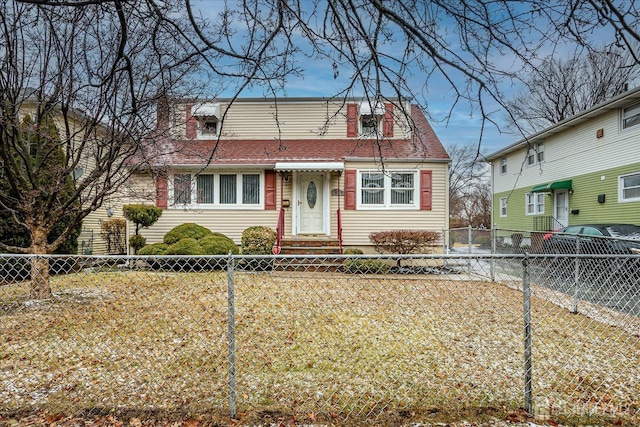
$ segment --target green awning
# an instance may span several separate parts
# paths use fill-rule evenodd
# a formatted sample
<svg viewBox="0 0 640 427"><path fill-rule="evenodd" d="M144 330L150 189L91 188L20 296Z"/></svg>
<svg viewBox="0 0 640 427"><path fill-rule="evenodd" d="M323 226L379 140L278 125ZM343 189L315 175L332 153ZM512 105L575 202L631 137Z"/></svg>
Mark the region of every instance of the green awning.
<svg viewBox="0 0 640 427"><path fill-rule="evenodd" d="M550 192L554 190L572 190L572 180L565 180L563 181L558 181L542 184L532 187L530 191L531 193L542 192Z"/></svg>

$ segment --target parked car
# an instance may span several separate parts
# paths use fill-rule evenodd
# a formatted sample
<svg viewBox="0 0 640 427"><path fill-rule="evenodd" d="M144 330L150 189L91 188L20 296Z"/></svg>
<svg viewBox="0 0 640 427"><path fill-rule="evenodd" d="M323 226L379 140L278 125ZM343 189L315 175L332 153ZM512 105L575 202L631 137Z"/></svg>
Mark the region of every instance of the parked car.
<svg viewBox="0 0 640 427"><path fill-rule="evenodd" d="M574 225L557 230L544 236L543 245L543 253L568 254L580 253L587 254L640 254L640 226L629 224L586 224L582 225Z"/></svg>

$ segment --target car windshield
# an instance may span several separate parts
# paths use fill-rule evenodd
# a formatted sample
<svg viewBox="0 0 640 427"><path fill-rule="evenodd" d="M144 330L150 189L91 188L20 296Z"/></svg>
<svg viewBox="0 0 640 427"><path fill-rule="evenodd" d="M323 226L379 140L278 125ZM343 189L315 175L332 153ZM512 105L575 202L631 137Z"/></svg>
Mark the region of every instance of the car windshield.
<svg viewBox="0 0 640 427"><path fill-rule="evenodd" d="M613 237L623 239L627 239L640 240L640 226L631 225L625 224L613 224L611 225L607 225L605 228L609 234Z"/></svg>

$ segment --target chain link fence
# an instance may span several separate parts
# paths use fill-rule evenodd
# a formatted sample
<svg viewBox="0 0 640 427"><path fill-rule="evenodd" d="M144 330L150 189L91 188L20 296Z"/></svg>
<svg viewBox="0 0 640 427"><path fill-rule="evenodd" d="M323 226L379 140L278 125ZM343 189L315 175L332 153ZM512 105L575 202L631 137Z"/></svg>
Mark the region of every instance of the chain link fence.
<svg viewBox="0 0 640 427"><path fill-rule="evenodd" d="M293 415L299 422L382 421L394 416L429 420L429 414L473 408L523 409L540 417L586 417L640 424L640 257L627 255L451 254L415 256L264 256L194 257L0 256L0 413L46 410L56 413L100 414L130 408L148 411L212 413L240 418L252 413L279 413ZM33 300L34 286L51 290L50 298Z"/></svg>

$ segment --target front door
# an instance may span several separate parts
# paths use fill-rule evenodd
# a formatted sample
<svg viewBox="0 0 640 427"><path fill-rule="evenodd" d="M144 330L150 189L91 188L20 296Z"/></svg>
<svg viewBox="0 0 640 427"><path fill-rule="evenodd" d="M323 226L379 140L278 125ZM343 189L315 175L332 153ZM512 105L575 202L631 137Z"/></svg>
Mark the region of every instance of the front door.
<svg viewBox="0 0 640 427"><path fill-rule="evenodd" d="M569 202L568 192L565 190L560 191L555 191L554 196L554 216L559 223L564 227L568 226Z"/></svg>
<svg viewBox="0 0 640 427"><path fill-rule="evenodd" d="M305 174L300 174L298 198L298 229L300 234L315 234L324 233L324 176L321 174Z"/></svg>

